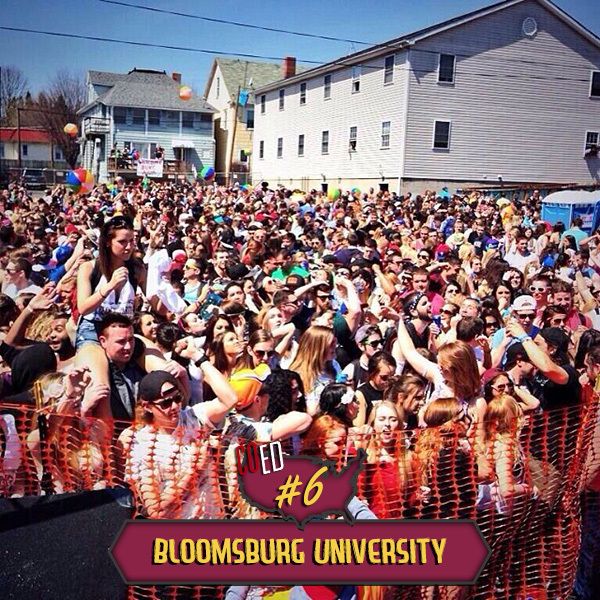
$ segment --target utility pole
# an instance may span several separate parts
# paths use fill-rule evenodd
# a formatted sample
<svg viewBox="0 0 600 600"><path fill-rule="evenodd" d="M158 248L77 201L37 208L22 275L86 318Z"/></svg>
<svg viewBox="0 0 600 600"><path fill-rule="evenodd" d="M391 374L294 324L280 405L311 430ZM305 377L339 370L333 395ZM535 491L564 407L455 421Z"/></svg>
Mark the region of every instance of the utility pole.
<svg viewBox="0 0 600 600"><path fill-rule="evenodd" d="M234 116L234 120L230 152L228 170L228 184L231 185L233 184L233 178L232 169L233 157L235 145L235 138L237 127L238 115L239 95L240 97L241 86L238 86L237 92L235 100Z"/></svg>
<svg viewBox="0 0 600 600"><path fill-rule="evenodd" d="M17 114L17 132L18 154L18 168L21 169L22 163L21 140L21 136L20 113L21 109L18 105L16 108Z"/></svg>

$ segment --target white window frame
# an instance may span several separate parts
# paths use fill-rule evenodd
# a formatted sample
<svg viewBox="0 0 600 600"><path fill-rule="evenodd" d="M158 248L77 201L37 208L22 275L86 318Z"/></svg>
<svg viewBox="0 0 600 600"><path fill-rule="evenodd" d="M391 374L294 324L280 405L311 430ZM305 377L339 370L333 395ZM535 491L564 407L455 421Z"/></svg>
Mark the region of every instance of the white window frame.
<svg viewBox="0 0 600 600"><path fill-rule="evenodd" d="M264 160L264 146L265 148L264 140L260 140L259 143L259 160Z"/></svg>
<svg viewBox="0 0 600 600"><path fill-rule="evenodd" d="M595 134L596 136L596 141L595 145L600 149L600 130L598 131L590 130L586 130L586 133L584 143L584 155L591 147L591 146L595 144L592 142L588 142L588 138L589 134Z"/></svg>
<svg viewBox="0 0 600 600"><path fill-rule="evenodd" d="M393 84L394 80L395 60L395 55L394 54L384 57L384 72L383 85L389 85ZM391 69L386 65L391 58Z"/></svg>
<svg viewBox="0 0 600 600"><path fill-rule="evenodd" d="M278 91L279 96L279 111L283 111L285 107L285 88L283 88Z"/></svg>
<svg viewBox="0 0 600 600"><path fill-rule="evenodd" d="M303 82L304 83L300 83L299 90L299 105L302 106L306 105L307 83Z"/></svg>
<svg viewBox="0 0 600 600"><path fill-rule="evenodd" d="M328 130L324 130L323 132L322 130L321 143L321 154L324 155L328 155L329 153L330 137L330 131ZM326 148L324 152L324 149L324 145L326 145Z"/></svg>
<svg viewBox="0 0 600 600"><path fill-rule="evenodd" d="M330 100L331 98L332 80L332 76L333 75L329 74L324 76L323 80L324 100Z"/></svg>
<svg viewBox="0 0 600 600"><path fill-rule="evenodd" d="M448 53L439 53L438 55L437 84L443 85L447 85L451 86L455 84L456 76L456 55ZM441 64L442 56L453 56L453 60L452 81L440 81L441 68Z"/></svg>
<svg viewBox="0 0 600 600"><path fill-rule="evenodd" d="M360 83L362 71L361 65L356 65L351 68L351 93L353 94L360 93Z"/></svg>
<svg viewBox="0 0 600 600"><path fill-rule="evenodd" d="M266 112L266 95L264 94L262 94L260 98L261 112L260 110L261 114L265 114Z"/></svg>
<svg viewBox="0 0 600 600"><path fill-rule="evenodd" d="M305 134L299 134L298 138L297 155L299 157L304 157L305 147Z"/></svg>
<svg viewBox="0 0 600 600"><path fill-rule="evenodd" d="M351 126L349 130L349 142L348 151L352 153L357 152L357 147L358 127L356 126Z"/></svg>
<svg viewBox="0 0 600 600"><path fill-rule="evenodd" d="M432 150L437 151L449 151L451 146L452 121L448 119L435 119L433 124L432 141ZM436 131L437 123L449 123L448 134L448 146L443 148L435 146L435 135Z"/></svg>
<svg viewBox="0 0 600 600"><path fill-rule="evenodd" d="M381 149L389 149L391 146L391 121L384 121L381 125ZM387 146L384 142L384 138L387 135ZM387 133L385 131L385 127L386 123L388 127L387 129Z"/></svg>
<svg viewBox="0 0 600 600"><path fill-rule="evenodd" d="M277 159L282 159L283 157L283 137L279 137L278 139L277 137Z"/></svg>
<svg viewBox="0 0 600 600"><path fill-rule="evenodd" d="M600 79L600 70L592 70L590 76L590 77L589 98L600 98L600 94L598 95L592 95L592 91L594 74L597 74L599 79Z"/></svg>

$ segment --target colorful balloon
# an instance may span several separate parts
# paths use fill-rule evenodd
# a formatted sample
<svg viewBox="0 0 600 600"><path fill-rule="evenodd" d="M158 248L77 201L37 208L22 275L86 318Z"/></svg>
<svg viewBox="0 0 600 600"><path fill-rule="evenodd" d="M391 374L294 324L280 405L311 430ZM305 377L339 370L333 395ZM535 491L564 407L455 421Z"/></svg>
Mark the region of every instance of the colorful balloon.
<svg viewBox="0 0 600 600"><path fill-rule="evenodd" d="M67 123L69 124L66 124L63 130L65 134L69 135L71 137L76 137L78 133L78 128L76 124L72 123Z"/></svg>
<svg viewBox="0 0 600 600"><path fill-rule="evenodd" d="M327 196L329 200L336 200L340 198L341 192L339 188L331 188L333 189L329 189Z"/></svg>
<svg viewBox="0 0 600 600"><path fill-rule="evenodd" d="M242 190L247 192L251 190L251 188L250 184L243 184L241 187Z"/></svg>
<svg viewBox="0 0 600 600"><path fill-rule="evenodd" d="M179 87L179 96L181 100L186 101L190 100L192 96L193 92L191 88L189 86L183 85Z"/></svg>
<svg viewBox="0 0 600 600"><path fill-rule="evenodd" d="M86 194L91 192L94 186L94 177L91 172L83 168L79 168L68 172L66 178L66 184L71 190L77 194Z"/></svg>
<svg viewBox="0 0 600 600"><path fill-rule="evenodd" d="M213 167L206 166L201 169L200 175L203 179L208 180L212 179L215 175L215 171Z"/></svg>

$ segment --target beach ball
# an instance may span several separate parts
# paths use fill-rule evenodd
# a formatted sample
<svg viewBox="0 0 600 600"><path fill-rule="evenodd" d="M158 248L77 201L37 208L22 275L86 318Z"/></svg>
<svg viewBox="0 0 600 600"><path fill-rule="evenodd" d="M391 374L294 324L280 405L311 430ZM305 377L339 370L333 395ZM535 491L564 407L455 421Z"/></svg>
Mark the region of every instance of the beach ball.
<svg viewBox="0 0 600 600"><path fill-rule="evenodd" d="M183 85L179 87L179 96L181 100L187 101L191 99L192 95L192 90L189 86Z"/></svg>
<svg viewBox="0 0 600 600"><path fill-rule="evenodd" d="M244 192L249 192L251 190L251 186L248 184L244 184L241 186L241 190L246 191Z"/></svg>
<svg viewBox="0 0 600 600"><path fill-rule="evenodd" d="M328 199L332 200L336 200L340 198L341 193L339 188L333 188L335 189L330 189L327 194Z"/></svg>
<svg viewBox="0 0 600 600"><path fill-rule="evenodd" d="M359 188L355 187L351 189L351 191L353 195L359 195L361 194L361 190Z"/></svg>
<svg viewBox="0 0 600 600"><path fill-rule="evenodd" d="M212 179L215 175L215 171L213 167L206 166L201 169L200 175L203 179L208 180Z"/></svg>
<svg viewBox="0 0 600 600"><path fill-rule="evenodd" d="M69 135L71 137L76 137L78 133L78 128L76 124L72 123L69 123L65 125L63 130L65 134Z"/></svg>
<svg viewBox="0 0 600 600"><path fill-rule="evenodd" d="M68 172L66 178L66 184L71 190L77 194L86 194L91 192L94 186L94 178L91 172L83 168L79 168Z"/></svg>

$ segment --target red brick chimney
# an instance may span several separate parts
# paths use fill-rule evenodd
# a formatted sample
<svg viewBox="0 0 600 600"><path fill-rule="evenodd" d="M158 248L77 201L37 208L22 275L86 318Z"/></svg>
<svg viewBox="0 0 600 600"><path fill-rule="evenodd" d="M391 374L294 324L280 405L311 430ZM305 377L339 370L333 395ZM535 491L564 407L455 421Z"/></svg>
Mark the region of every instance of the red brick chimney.
<svg viewBox="0 0 600 600"><path fill-rule="evenodd" d="M284 79L294 76L296 73L296 57L288 57L283 58L282 67L282 75Z"/></svg>
<svg viewBox="0 0 600 600"><path fill-rule="evenodd" d="M172 79L179 84L181 84L181 73L173 72L172 75Z"/></svg>

